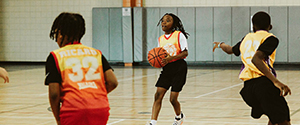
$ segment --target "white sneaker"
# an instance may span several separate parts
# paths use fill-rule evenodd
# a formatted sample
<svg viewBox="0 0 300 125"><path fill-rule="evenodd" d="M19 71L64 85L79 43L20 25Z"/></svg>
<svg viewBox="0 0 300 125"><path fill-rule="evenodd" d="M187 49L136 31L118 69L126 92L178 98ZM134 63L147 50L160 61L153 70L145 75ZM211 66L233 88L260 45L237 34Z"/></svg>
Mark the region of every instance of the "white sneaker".
<svg viewBox="0 0 300 125"><path fill-rule="evenodd" d="M154 120L154 124L152 121L152 120L145 125L156 125L157 123L156 124L157 120L156 122Z"/></svg>
<svg viewBox="0 0 300 125"><path fill-rule="evenodd" d="M183 123L184 118L185 120L185 116L182 112L181 114L181 118L180 119L175 117L175 119L173 125L182 125Z"/></svg>
<svg viewBox="0 0 300 125"><path fill-rule="evenodd" d="M145 124L147 125L156 125L154 124L150 122L150 123Z"/></svg>

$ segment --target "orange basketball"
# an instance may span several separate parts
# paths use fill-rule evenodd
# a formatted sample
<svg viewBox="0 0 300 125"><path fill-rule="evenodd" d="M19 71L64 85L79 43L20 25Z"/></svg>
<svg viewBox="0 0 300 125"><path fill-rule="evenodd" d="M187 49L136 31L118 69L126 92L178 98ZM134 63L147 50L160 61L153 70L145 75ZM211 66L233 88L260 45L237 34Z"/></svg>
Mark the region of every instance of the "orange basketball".
<svg viewBox="0 0 300 125"><path fill-rule="evenodd" d="M164 66L166 66L161 63L162 59L166 58L168 55L166 50L161 47L157 47L155 48L154 48L148 52L148 61L150 64L152 66L156 68L160 68Z"/></svg>

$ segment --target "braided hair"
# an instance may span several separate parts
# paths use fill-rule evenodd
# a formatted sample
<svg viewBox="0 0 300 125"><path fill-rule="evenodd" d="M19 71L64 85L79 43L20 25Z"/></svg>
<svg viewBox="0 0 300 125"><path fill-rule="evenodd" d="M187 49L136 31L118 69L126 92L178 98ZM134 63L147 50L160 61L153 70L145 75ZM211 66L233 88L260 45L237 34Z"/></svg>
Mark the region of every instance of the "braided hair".
<svg viewBox="0 0 300 125"><path fill-rule="evenodd" d="M63 12L54 20L52 27L50 31L50 38L53 40L57 41L58 34L60 31L60 33L63 37L62 36L62 41L64 41L64 37L67 36L67 39L68 43L72 43L75 41L81 42L80 41L80 40L85 33L85 21L81 15L80 14ZM61 46L62 44L64 42L61 42Z"/></svg>
<svg viewBox="0 0 300 125"><path fill-rule="evenodd" d="M157 25L158 27L162 21L163 17L167 15L172 16L173 20L173 27L172 25L173 29L173 33L175 30L178 30L182 32L187 39L188 39L188 35L190 34L186 32L181 21L178 16L177 16L172 13L166 13L159 21Z"/></svg>

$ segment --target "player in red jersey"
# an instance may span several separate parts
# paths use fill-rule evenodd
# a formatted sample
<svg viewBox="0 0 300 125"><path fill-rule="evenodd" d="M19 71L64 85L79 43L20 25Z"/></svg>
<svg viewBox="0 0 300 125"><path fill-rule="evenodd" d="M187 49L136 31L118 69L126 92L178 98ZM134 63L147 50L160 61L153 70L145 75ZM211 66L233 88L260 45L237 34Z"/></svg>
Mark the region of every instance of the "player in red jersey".
<svg viewBox="0 0 300 125"><path fill-rule="evenodd" d="M103 55L100 50L85 46L80 43L80 40L85 32L85 22L83 18L80 14L72 13L67 13L63 12L54 20L50 34L50 38L55 40L60 48L51 52L47 59L46 66L46 74L45 85L49 85L49 99L52 110L58 125L106 125L109 115L109 104L107 94L117 87L118 83L112 69Z"/></svg>

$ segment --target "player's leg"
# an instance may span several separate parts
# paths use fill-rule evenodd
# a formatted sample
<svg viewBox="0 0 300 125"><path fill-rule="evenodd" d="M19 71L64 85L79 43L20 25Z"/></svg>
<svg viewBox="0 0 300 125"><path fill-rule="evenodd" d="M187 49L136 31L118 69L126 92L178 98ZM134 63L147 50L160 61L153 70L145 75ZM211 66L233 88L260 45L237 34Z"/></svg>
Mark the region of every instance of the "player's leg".
<svg viewBox="0 0 300 125"><path fill-rule="evenodd" d="M269 119L268 125L291 125L290 121L285 121L281 123L276 124L272 124L270 120Z"/></svg>
<svg viewBox="0 0 300 125"><path fill-rule="evenodd" d="M284 121L284 122L277 124L280 125L291 125L290 121Z"/></svg>
<svg viewBox="0 0 300 125"><path fill-rule="evenodd" d="M172 91L170 95L170 101L174 109L176 116L180 115L181 113L181 108L180 104L178 100L179 92L174 92Z"/></svg>
<svg viewBox="0 0 300 125"><path fill-rule="evenodd" d="M268 125L273 125L269 119Z"/></svg>
<svg viewBox="0 0 300 125"><path fill-rule="evenodd" d="M172 83L172 87L170 97L170 101L174 109L176 115L174 121L173 125L181 125L183 122L185 116L184 115L181 111L181 106L178 100L178 98L179 94L186 82L187 69L187 65L185 61L183 60L178 60L175 67L179 67L177 71L174 74L173 80Z"/></svg>
<svg viewBox="0 0 300 125"><path fill-rule="evenodd" d="M186 82L187 69L187 65L185 61L183 60L179 60L173 64L176 65L173 67L178 67L178 68L175 72L174 70L173 80L171 84L172 84L172 87L170 97L170 101L174 109L176 116L180 115L181 113L181 109L180 104L178 100L179 93L182 89Z"/></svg>
<svg viewBox="0 0 300 125"><path fill-rule="evenodd" d="M276 125L289 125L290 123L290 114L288 105L284 97L280 96L280 91L268 78L264 77L263 77L261 78L260 78L257 85L255 93L258 100L259 101L264 112L268 117L271 123Z"/></svg>
<svg viewBox="0 0 300 125"><path fill-rule="evenodd" d="M183 121L185 116L184 115L181 111L181 106L178 100L179 92L172 91L170 95L170 101L174 109L176 115L174 121L173 125L182 125Z"/></svg>
<svg viewBox="0 0 300 125"><path fill-rule="evenodd" d="M157 120L159 112L160 112L162 101L165 94L167 90L167 89L161 87L157 87L157 90L154 97L154 101L152 109L152 113L151 120Z"/></svg>
<svg viewBox="0 0 300 125"><path fill-rule="evenodd" d="M165 67L164 67L162 72L161 73L155 86L156 86L157 89L155 94L154 97L154 103L153 103L151 119L150 125L156 125L156 124L161 107L163 98L166 92L169 88L171 85L170 79L169 76L170 78L169 68L165 68L167 67L169 66L167 66Z"/></svg>

